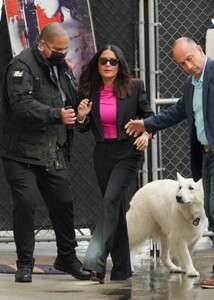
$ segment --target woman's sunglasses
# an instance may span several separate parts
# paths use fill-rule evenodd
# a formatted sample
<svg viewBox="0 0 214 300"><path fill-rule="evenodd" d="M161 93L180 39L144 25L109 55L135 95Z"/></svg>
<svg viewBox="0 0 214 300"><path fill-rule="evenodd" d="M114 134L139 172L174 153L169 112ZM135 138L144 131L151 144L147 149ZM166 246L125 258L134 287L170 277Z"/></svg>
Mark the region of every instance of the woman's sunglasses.
<svg viewBox="0 0 214 300"><path fill-rule="evenodd" d="M112 58L109 59L102 57L100 58L98 59L100 60L98 60L101 65L106 65L107 63L108 62L109 62L111 66L116 66L118 64L119 60Z"/></svg>

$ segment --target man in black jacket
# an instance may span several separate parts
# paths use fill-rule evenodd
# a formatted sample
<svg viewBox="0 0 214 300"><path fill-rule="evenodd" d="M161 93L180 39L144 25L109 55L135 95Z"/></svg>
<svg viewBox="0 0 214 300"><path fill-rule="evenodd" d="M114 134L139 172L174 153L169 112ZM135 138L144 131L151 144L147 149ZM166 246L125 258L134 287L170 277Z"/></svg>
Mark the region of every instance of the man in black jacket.
<svg viewBox="0 0 214 300"><path fill-rule="evenodd" d="M73 219L73 206L67 169L69 164L73 132L73 126L76 120L76 110L77 106L76 95L76 84L72 73L64 58L69 45L69 36L60 23L48 23L43 29L35 45L19 54L10 62L6 72L0 106L1 138L1 147L0 151L7 180L11 188L13 203L13 226L17 255L17 271L15 275L15 282L31 282L34 263L33 253L35 244L34 229L34 217L39 192L48 207L50 217L56 237L57 249L57 257L54 264L55 268L68 273L81 280L86 280L90 278L90 273L82 269L82 265L76 256L76 243Z"/></svg>

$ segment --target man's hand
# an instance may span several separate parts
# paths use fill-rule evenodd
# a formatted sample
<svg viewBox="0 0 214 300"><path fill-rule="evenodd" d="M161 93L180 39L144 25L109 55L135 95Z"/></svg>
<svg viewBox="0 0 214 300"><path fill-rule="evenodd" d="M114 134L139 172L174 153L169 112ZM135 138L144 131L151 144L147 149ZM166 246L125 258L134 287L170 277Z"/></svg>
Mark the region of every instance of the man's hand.
<svg viewBox="0 0 214 300"><path fill-rule="evenodd" d="M78 114L77 117L78 121L80 121L84 120L86 116L87 116L90 111L92 107L92 102L89 102L89 99L83 99L80 103L77 109Z"/></svg>
<svg viewBox="0 0 214 300"><path fill-rule="evenodd" d="M61 111L61 116L63 125L64 124L71 125L75 124L76 118L75 112L73 108L69 108L69 109L62 108Z"/></svg>
<svg viewBox="0 0 214 300"><path fill-rule="evenodd" d="M125 126L126 132L129 136L134 135L134 137L136 137L141 133L146 131L144 124L144 122L141 118L141 120L136 119L138 120L133 120L131 119Z"/></svg>

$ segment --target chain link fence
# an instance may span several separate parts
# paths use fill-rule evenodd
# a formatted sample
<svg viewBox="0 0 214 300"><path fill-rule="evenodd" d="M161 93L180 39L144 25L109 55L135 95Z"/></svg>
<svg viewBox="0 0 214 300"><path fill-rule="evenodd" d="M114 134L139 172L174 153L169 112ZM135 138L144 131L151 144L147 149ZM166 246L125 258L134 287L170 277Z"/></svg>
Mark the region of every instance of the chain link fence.
<svg viewBox="0 0 214 300"><path fill-rule="evenodd" d="M165 108L164 99L174 99L182 96L183 86L187 76L181 68L173 61L172 54L172 46L174 41L181 36L186 36L191 38L201 45L206 52L205 44L206 30L212 26L211 20L214 16L214 0L188 0L157 0L155 3L155 9L154 13L155 19L155 23L158 24L156 30L156 62L157 74L156 83L156 98L163 100L163 105L158 105L157 112ZM184 177L191 177L190 169L189 146L186 121L183 122L159 133L158 146L159 144L158 152L160 172L159 178L175 178L178 170Z"/></svg>
<svg viewBox="0 0 214 300"><path fill-rule="evenodd" d="M150 88L151 83L149 79L150 74L149 55L149 46L152 40L148 33L150 25L155 27L155 33L154 37L155 43L155 97L163 102L156 107L157 112L166 107L164 99L174 99L181 96L186 75L175 63L172 58L172 45L175 39L181 36L190 36L204 47L206 31L211 25L210 21L214 13L214 0L203 1L195 0L186 1L172 0L127 0L119 1L91 0L90 3L97 49L106 44L116 44L123 50L127 59L133 74L138 77L140 73L139 60L139 28L139 4L143 5L144 16L145 20L144 26L145 32L145 68L147 92L149 97L151 93ZM76 132L72 159L73 163L69 173L73 194L75 218L75 226L82 236L85 227L92 230L96 221L101 198L92 162L92 153L94 145L92 133L80 134ZM157 142L158 178L175 178L178 170L183 176L190 177L188 134L187 136L186 121L182 123L158 133L155 138ZM0 241L12 234L12 204L10 191L5 179L1 163L0 164ZM2 86L2 80L5 67L11 57L10 50L9 35L7 29L6 20L3 16L1 21L0 32L1 47L0 52L0 91ZM45 239L48 240L48 233L52 229L47 210L41 199L39 199L35 222L36 233L45 232ZM142 171L137 178L133 178L133 183L127 193L127 202L136 190L143 184ZM154 155L148 155L149 164L147 169L151 170L151 163L154 159ZM154 20L149 20L152 13ZM151 13L150 9L151 2L153 6ZM151 101L156 100L151 97Z"/></svg>
<svg viewBox="0 0 214 300"><path fill-rule="evenodd" d="M75 227L80 234L80 239L82 239L86 229L93 230L98 214L101 197L92 161L92 153L94 145L94 139L91 132L83 134L76 131L75 136L72 160L72 166L69 170L69 177L72 189L72 194L74 206L75 220ZM124 52L133 73L136 66L135 63L136 46L135 41L135 26L134 21L136 17L137 11L136 1L131 1L127 0L121 1L101 1L91 0L90 3L97 49L106 44L115 44L121 47ZM9 187L5 179L1 162L0 163L0 238L0 242L13 240L12 225L12 201ZM51 223L48 217L47 209L42 200L38 198L38 207L35 218L35 227L37 240L45 239L50 241L53 233ZM1 52L0 63L1 75L0 80L0 91L2 87L3 74L7 64L12 57L5 15L3 11L0 29L0 36L1 44L5 44ZM130 188L127 192L127 203L130 198L137 188L137 178L134 178Z"/></svg>

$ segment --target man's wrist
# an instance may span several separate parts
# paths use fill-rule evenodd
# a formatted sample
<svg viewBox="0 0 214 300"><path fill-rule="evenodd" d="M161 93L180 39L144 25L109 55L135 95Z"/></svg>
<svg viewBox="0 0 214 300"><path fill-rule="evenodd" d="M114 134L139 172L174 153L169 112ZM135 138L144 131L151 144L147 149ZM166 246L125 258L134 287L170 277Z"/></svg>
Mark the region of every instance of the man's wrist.
<svg viewBox="0 0 214 300"><path fill-rule="evenodd" d="M147 136L148 136L149 139L152 139L153 136L150 132L150 134L146 131L145 131L142 133L146 135Z"/></svg>

